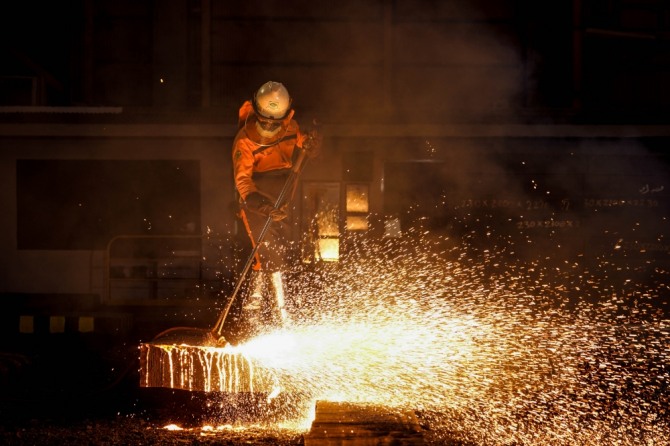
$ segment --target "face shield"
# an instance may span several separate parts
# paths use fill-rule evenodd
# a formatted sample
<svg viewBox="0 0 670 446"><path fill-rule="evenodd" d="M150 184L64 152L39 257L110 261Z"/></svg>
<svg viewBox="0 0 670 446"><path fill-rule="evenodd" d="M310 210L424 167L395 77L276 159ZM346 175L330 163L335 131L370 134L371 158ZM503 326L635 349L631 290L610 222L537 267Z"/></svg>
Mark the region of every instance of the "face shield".
<svg viewBox="0 0 670 446"><path fill-rule="evenodd" d="M290 111L287 117L281 120L270 119L260 116L255 113L251 113L246 119L244 128L249 138L254 142L260 145L271 145L280 140L286 133L293 115L293 111Z"/></svg>
<svg viewBox="0 0 670 446"><path fill-rule="evenodd" d="M270 81L262 85L254 95L252 102L254 112L248 116L245 126L248 135L255 142L262 145L268 145L273 143L280 139L285 133L293 116L293 111L291 107L292 100L286 88L281 83Z"/></svg>
<svg viewBox="0 0 670 446"><path fill-rule="evenodd" d="M282 120L278 120L265 118L257 115L256 118L257 122L257 126L260 127L260 131L272 133L277 131L281 128Z"/></svg>

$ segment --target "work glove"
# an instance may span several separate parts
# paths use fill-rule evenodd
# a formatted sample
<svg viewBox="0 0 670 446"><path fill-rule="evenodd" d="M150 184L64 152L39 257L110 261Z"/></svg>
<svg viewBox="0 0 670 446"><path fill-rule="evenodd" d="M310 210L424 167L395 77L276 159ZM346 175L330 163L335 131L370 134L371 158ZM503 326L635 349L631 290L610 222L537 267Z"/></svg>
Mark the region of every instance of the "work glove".
<svg viewBox="0 0 670 446"><path fill-rule="evenodd" d="M307 132L305 140L303 143L303 149L306 153L309 158L315 158L320 154L323 140L322 134L318 131L316 120L315 119L312 129Z"/></svg>
<svg viewBox="0 0 670 446"><path fill-rule="evenodd" d="M245 203L246 207L263 215L266 217L271 217L274 222L283 220L287 217L286 204L278 209L274 209L274 204L265 196L257 192L252 192L245 198Z"/></svg>

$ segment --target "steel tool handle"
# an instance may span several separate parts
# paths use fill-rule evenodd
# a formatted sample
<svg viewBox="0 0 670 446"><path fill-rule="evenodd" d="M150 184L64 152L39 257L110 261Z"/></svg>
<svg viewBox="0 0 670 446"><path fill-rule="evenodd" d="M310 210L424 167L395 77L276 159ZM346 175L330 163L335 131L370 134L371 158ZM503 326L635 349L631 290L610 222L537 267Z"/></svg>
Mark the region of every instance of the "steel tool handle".
<svg viewBox="0 0 670 446"><path fill-rule="evenodd" d="M218 338L222 338L222 330L232 305L238 294L242 284L243 280L247 274L253 262L255 256L272 222L272 217L269 215L258 237L239 277L231 296L212 329L212 333ZM274 205L275 210L279 209L282 205L287 193L292 190L305 164L307 153L305 150L301 150L282 189Z"/></svg>

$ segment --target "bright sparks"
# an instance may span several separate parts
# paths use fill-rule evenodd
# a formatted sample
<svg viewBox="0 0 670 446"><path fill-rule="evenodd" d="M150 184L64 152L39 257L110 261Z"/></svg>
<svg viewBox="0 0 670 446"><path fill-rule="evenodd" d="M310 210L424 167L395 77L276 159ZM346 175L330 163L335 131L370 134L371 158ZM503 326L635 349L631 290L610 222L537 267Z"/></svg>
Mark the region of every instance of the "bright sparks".
<svg viewBox="0 0 670 446"><path fill-rule="evenodd" d="M404 244L384 247L384 256L376 254L378 247L360 246L360 256L324 269L299 271L291 295L303 305L292 307L294 326L262 335L239 347L241 353L257 368L273 374L276 395L282 398L282 420L308 420L316 400L367 402L415 410L430 427L430 436L488 445L535 445L573 446L669 444L670 323L658 312L659 293L668 292L663 271L653 282L640 271L628 271L608 261L592 267L569 261L556 261L544 252L541 261L520 260L505 252L497 254L489 247L485 250L448 248L445 240L427 238L415 245Z"/></svg>

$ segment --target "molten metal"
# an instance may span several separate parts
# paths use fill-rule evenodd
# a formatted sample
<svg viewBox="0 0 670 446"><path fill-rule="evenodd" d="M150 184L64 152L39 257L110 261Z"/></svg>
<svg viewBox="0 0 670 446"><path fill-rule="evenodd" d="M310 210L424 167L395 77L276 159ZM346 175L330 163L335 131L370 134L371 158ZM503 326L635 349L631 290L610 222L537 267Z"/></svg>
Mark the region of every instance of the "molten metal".
<svg viewBox="0 0 670 446"><path fill-rule="evenodd" d="M145 343L140 345L140 374L142 387L162 387L192 391L239 393L270 393L274 387L274 378L261 367L256 367L253 361L233 346L215 347Z"/></svg>

